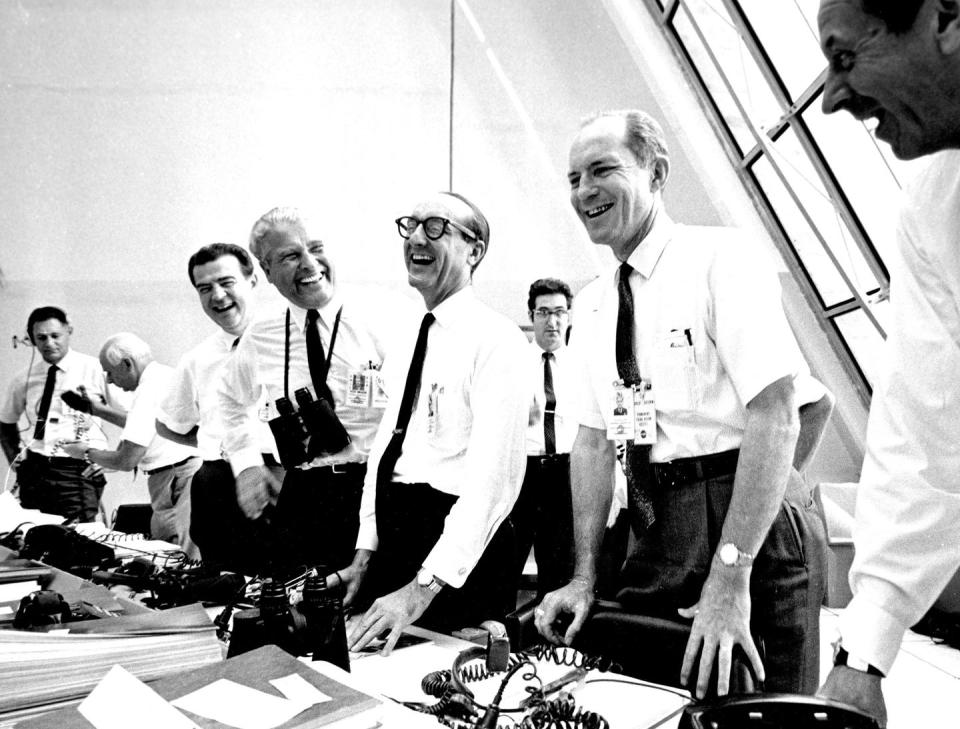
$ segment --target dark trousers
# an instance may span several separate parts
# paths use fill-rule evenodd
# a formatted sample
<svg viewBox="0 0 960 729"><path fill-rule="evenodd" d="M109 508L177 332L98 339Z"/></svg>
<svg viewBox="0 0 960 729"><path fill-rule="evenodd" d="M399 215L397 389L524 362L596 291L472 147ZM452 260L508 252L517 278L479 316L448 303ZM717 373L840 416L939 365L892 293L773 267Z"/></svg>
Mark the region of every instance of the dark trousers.
<svg viewBox="0 0 960 729"><path fill-rule="evenodd" d="M377 488L376 509L379 545L370 566L368 600L390 593L411 582L443 532L445 518L458 497L435 490L427 484L387 483ZM516 577L513 567L515 546L512 526L507 518L497 531L462 587L457 589L445 587L417 622L419 626L443 632L479 625L485 620L501 620L516 607Z"/></svg>
<svg viewBox="0 0 960 729"><path fill-rule="evenodd" d="M317 468L305 470L291 469L286 473L273 518L284 539L276 559L290 564L321 565L332 571L351 564L355 552L359 523L359 511L366 464L354 463L342 466Z"/></svg>
<svg viewBox="0 0 960 729"><path fill-rule="evenodd" d="M106 482L102 474L91 478L81 475L88 465L82 460L63 457L48 457L30 452L17 469L17 480L21 505L25 508L38 509L47 513L62 515L67 519L82 523L95 521L100 509L100 501Z"/></svg>
<svg viewBox="0 0 960 729"><path fill-rule="evenodd" d="M193 477L191 487L191 508L190 535L205 562L218 565L225 569L248 575L268 575L272 567L271 557L278 548L279 538L272 521L265 516L252 521L242 512L237 501L235 480L229 463L223 460L205 461Z"/></svg>
<svg viewBox="0 0 960 729"><path fill-rule="evenodd" d="M568 453L550 456L531 456L527 458L526 472L519 496L510 517L514 527L517 549L515 568L518 580L532 545L537 566L537 591L540 596L567 583L573 574L574 558L573 524Z"/></svg>
<svg viewBox="0 0 960 729"><path fill-rule="evenodd" d="M819 613L825 590L826 538L817 505L796 472L791 473L788 493L755 560L751 578L751 631L763 644L767 691L814 694L819 682ZM733 473L654 492L656 520L648 531L636 539L635 547L624 566L619 600L632 612L677 619L678 607L690 607L697 601L719 540L732 493ZM676 657L677 675L681 661Z"/></svg>

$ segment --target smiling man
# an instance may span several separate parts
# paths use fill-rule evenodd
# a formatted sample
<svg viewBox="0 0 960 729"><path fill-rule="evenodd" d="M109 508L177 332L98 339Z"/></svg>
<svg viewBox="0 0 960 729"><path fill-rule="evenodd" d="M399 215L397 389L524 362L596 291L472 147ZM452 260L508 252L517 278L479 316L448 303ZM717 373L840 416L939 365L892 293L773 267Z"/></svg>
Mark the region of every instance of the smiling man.
<svg viewBox="0 0 960 729"><path fill-rule="evenodd" d="M383 358L383 347L366 309L338 293L336 270L325 243L309 234L306 222L294 208L275 208L261 217L252 228L249 246L269 281L286 300L251 323L226 366L218 394L225 430L223 447L236 479L239 505L249 520L265 514L282 536L264 547L264 564L282 571L302 565L323 565L334 571L350 564L357 538L359 506L368 452L383 412L383 404L374 395L372 385ZM265 422L277 421L285 402L296 408L296 392L305 387L315 404L322 399L333 413L327 425L339 422L348 440L323 442L330 429L317 430L309 425L313 408L298 407L310 432L310 444L320 448L288 464L281 488L264 459L264 449L258 432ZM277 445L281 452L302 446L303 437L287 433ZM264 391L267 399L257 413L253 412Z"/></svg>
<svg viewBox="0 0 960 729"><path fill-rule="evenodd" d="M397 219L409 284L420 292L427 310L418 333L411 331L404 347L391 354L383 376L390 400L374 445L364 489L361 529L354 563L345 574L350 600L365 579L367 592L378 597L351 630L349 644L356 651L383 634L387 639L382 651L389 654L404 628L412 623L443 631L478 625L487 619L499 619L515 607L516 591L512 577L515 548L508 516L519 490L524 468L524 432L529 404L528 380L516 368L525 355L527 343L519 327L478 300L472 286L473 273L489 249L489 224L477 206L455 193L439 193L415 206L409 214Z"/></svg>
<svg viewBox="0 0 960 729"><path fill-rule="evenodd" d="M169 388L157 414L157 433L175 442L198 447L204 463L193 478L190 497L191 504L190 533L205 561L243 572L256 572L263 551L258 544L265 538L239 510L232 471L220 453L223 429L217 392L225 362L232 353L253 315L255 292L258 281L250 255L238 245L215 243L201 248L190 257L187 266L188 277L206 314L219 329L182 356L173 374ZM264 425L261 441L266 461L276 466L270 434Z"/></svg>
<svg viewBox="0 0 960 729"><path fill-rule="evenodd" d="M563 585L573 574L573 530L569 478L569 454L579 425L569 412L570 392L576 384L569 382L571 367L566 348L573 298L570 288L565 282L554 278L543 278L533 282L529 288L527 305L534 336L526 356L530 388L533 394L526 433L527 464L521 492L511 516L517 539L517 575L521 574L532 545L537 567L537 592L542 595Z"/></svg>
<svg viewBox="0 0 960 729"><path fill-rule="evenodd" d="M60 446L62 442L80 439L91 447L104 448L106 443L99 415L90 411L99 408L104 410L107 391L104 373L96 358L73 351L69 345L73 329L63 310L49 305L34 310L27 319L27 336L41 357L14 377L0 408L0 443L9 462L17 468L17 482L22 505L83 522L93 521L99 513L101 496L106 482L101 472L88 472L88 464L67 454ZM22 444L19 421L25 414L29 440ZM84 391L86 396L78 395L68 403L61 394Z"/></svg>
<svg viewBox="0 0 960 729"><path fill-rule="evenodd" d="M671 168L663 133L654 119L639 111L601 113L582 125L569 154L570 201L593 243L610 247L619 264L584 289L576 300L578 323L570 342L575 361L582 363L574 405L580 426L570 457L576 555L574 576L566 586L544 597L535 621L542 635L555 642L569 644L587 619L597 581L596 564L610 505L617 441L625 438L630 517L637 541L624 566L619 600L633 612L693 620L684 655L664 656L677 667L681 682L694 677L697 695L704 695L715 660L718 666L718 692L727 693L733 645L740 644L769 690L813 693L818 683L818 632L824 538L812 499L791 465L800 427L793 380L808 371L782 311L777 277L741 233L732 230L675 225L665 212L662 195ZM766 651L762 662L750 632L762 637ZM565 630L555 622L566 613L573 620ZM618 398L629 415L614 415ZM698 675L692 669L701 651Z"/></svg>
<svg viewBox="0 0 960 729"><path fill-rule="evenodd" d="M819 15L821 46L829 64L823 95L824 113L847 111L859 120L878 119L875 136L890 144L896 156L906 159L937 153L909 185L898 224L896 253L890 258L890 324L884 352L885 374L874 387L856 507L855 538L856 554L849 576L854 597L840 618L835 665L820 693L863 708L885 723L887 715L880 681L893 665L905 631L925 614L960 566L960 298L960 250L957 233L960 202L960 2L948 0L822 0Z"/></svg>

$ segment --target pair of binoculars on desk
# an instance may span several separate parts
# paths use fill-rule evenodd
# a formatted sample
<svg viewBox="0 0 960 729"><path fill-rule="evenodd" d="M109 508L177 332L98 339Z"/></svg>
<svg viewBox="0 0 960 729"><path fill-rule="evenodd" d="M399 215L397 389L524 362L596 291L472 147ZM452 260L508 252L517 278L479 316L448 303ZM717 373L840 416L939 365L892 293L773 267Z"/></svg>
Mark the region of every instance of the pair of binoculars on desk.
<svg viewBox="0 0 960 729"><path fill-rule="evenodd" d="M287 469L309 462L318 457L340 453L350 442L350 438L331 405L325 398L314 399L308 388L300 388L294 392L296 406L286 397L278 398L275 403L278 416L268 421L277 446L280 463Z"/></svg>

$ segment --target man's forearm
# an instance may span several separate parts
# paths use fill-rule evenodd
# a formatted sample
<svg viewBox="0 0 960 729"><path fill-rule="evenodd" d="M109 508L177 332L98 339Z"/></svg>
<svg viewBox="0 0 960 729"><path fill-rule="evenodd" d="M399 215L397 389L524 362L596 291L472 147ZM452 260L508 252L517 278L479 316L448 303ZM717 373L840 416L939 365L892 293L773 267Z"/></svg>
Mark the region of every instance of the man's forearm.
<svg viewBox="0 0 960 729"><path fill-rule="evenodd" d="M96 401L95 399L91 399L91 414L107 422L120 428L124 427L126 423L127 412Z"/></svg>
<svg viewBox="0 0 960 729"><path fill-rule="evenodd" d="M159 420L155 420L155 425L157 434L166 439L179 444L191 447L197 447L198 443L197 438L199 427L195 426L186 433L179 433L171 429Z"/></svg>
<svg viewBox="0 0 960 729"><path fill-rule="evenodd" d="M9 463L12 463L19 453L21 440L17 423L0 423L0 445Z"/></svg>
<svg viewBox="0 0 960 729"><path fill-rule="evenodd" d="M573 512L576 562L574 576L586 579L592 586L596 579L596 561L601 549L604 531L612 499L613 481L613 470L616 466L616 457L613 443L607 440L604 431L581 426L572 449L570 461L572 506Z"/></svg>

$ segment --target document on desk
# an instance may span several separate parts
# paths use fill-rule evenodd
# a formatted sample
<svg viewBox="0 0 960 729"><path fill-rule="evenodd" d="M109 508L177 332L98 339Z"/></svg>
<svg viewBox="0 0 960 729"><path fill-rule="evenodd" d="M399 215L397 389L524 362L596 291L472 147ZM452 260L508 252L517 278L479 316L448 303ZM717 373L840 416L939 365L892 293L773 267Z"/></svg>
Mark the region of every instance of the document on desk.
<svg viewBox="0 0 960 729"><path fill-rule="evenodd" d="M162 698L156 692L117 664L107 674L90 694L78 706L79 713L98 729L129 729L134 716L137 729L199 729L196 724Z"/></svg>

